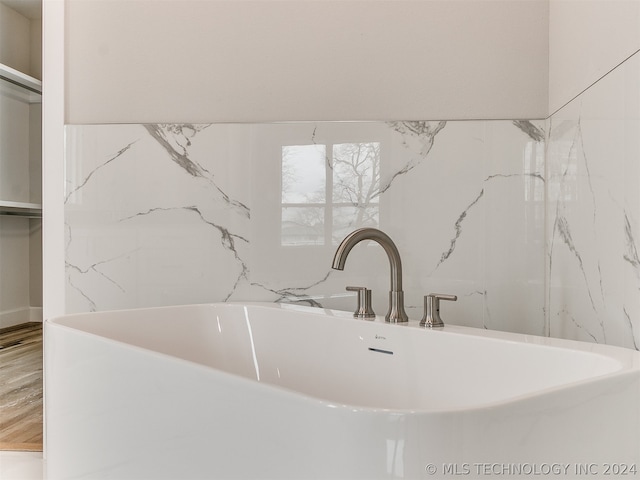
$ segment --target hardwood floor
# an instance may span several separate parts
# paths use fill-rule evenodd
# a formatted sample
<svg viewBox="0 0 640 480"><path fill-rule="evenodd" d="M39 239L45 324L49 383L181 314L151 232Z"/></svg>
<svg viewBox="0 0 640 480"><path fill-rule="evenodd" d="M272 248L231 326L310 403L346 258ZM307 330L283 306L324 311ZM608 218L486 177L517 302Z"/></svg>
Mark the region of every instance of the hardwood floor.
<svg viewBox="0 0 640 480"><path fill-rule="evenodd" d="M29 323L19 326L0 329L0 450L19 450L42 451L43 434L42 357L42 323Z"/></svg>

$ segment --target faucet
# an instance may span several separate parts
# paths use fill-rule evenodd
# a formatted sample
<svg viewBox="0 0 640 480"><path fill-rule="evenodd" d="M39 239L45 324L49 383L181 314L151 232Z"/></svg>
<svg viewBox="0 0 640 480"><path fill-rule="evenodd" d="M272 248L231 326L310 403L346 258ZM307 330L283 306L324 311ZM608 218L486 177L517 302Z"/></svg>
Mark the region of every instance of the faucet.
<svg viewBox="0 0 640 480"><path fill-rule="evenodd" d="M385 317L385 321L394 323L401 322L408 322L408 317L404 308L404 294L402 290L402 269L400 256L396 246L389 236L377 229L371 228L362 228L352 232L345 237L338 247L335 254L332 265L332 269L344 270L346 259L351 250L355 245L364 240L372 240L381 245L387 254L390 264L390 278L389 309Z"/></svg>

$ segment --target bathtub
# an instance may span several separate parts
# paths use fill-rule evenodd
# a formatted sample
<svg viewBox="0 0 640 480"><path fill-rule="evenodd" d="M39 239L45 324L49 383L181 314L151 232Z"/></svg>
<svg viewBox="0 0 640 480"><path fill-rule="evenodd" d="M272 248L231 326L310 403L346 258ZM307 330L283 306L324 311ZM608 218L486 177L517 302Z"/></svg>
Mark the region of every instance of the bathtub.
<svg viewBox="0 0 640 480"><path fill-rule="evenodd" d="M348 312L268 303L225 303L68 315L45 322L47 479L291 479L314 478L357 479L488 478L530 478L535 475L562 478L632 478L640 474L640 353L623 348L453 326L427 331L412 321L404 325L354 319Z"/></svg>

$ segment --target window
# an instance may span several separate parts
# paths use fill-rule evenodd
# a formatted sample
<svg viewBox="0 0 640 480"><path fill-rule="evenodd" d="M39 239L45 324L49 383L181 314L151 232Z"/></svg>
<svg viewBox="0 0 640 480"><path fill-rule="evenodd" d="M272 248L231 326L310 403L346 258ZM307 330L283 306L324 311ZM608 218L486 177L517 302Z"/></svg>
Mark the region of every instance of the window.
<svg viewBox="0 0 640 480"><path fill-rule="evenodd" d="M348 143L328 145L295 145L282 147L281 245L290 246L337 244L348 232L361 227L379 227L380 142Z"/></svg>

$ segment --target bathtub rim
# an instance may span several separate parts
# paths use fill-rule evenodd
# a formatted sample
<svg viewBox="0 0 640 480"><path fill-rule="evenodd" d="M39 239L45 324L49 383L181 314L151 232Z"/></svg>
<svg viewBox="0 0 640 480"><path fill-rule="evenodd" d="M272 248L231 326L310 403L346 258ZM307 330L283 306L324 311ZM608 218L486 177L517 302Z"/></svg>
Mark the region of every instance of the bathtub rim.
<svg viewBox="0 0 640 480"><path fill-rule="evenodd" d="M218 302L123 309L94 312L85 312L61 315L45 320L45 377L49 360L47 354L47 330L53 328L94 339L101 342L110 343L148 355L171 360L219 376L228 382L238 382L248 388L269 389L276 395L292 395L300 401L305 401L322 408L337 408L365 414L409 415L452 414L467 412L491 410L534 400L545 396L559 394L564 390L581 389L594 384L614 384L636 377L640 378L640 352L623 347L533 335L453 325L446 325L444 329L430 330L419 327L419 321L411 320L405 324L392 324L385 322L383 316L377 316L374 321L353 318L352 313L339 310L288 304L264 302ZM525 344L537 348L566 349L606 358L617 362L618 366L616 370L519 395L515 395L502 399L473 405L448 408L397 408L375 407L345 403L315 396L291 388L246 377L214 367L149 348L84 330L76 326L71 326L64 323L64 319L76 319L88 316L103 316L133 312L141 313L157 311L211 308L231 306L240 307L247 306L273 308L316 315L326 315L352 322L365 322L391 328L412 328L436 334L444 333L456 336L461 335L469 335L495 341L507 342L511 344Z"/></svg>

